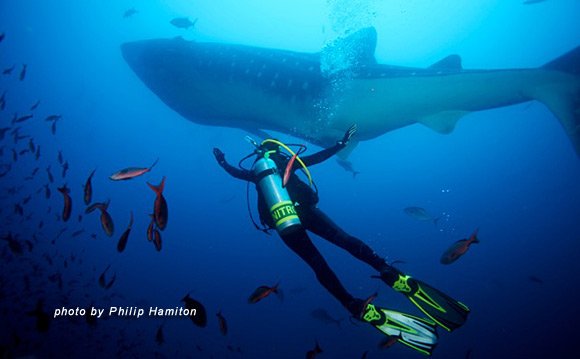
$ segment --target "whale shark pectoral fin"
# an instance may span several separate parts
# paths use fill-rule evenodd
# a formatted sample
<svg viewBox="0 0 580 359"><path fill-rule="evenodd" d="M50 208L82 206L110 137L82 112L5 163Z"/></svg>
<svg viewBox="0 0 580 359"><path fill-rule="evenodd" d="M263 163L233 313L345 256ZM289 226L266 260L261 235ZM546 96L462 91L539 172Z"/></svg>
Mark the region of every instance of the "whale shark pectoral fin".
<svg viewBox="0 0 580 359"><path fill-rule="evenodd" d="M270 138L273 138L273 136L269 134L269 133L265 131L260 129L248 128L244 128L244 130L255 136L257 136L260 141Z"/></svg>
<svg viewBox="0 0 580 359"><path fill-rule="evenodd" d="M447 134L451 133L454 129L458 120L470 112L466 111L445 111L430 115L426 116L418 120L418 122L435 131L442 134Z"/></svg>

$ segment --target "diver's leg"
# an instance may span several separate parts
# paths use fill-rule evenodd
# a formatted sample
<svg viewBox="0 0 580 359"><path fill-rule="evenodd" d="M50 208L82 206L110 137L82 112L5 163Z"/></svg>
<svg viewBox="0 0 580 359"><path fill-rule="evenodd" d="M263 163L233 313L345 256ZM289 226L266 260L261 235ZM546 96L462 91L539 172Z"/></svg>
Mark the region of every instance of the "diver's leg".
<svg viewBox="0 0 580 359"><path fill-rule="evenodd" d="M379 256L367 245L360 240L346 233L318 208L312 208L307 215L300 217L305 228L346 250L357 258L370 265L379 272L382 280L396 291L402 293L425 314L446 330L451 331L464 324L469 313L469 308L462 303L454 299L437 289L423 282L404 274L396 268L387 264L385 260Z"/></svg>
<svg viewBox="0 0 580 359"><path fill-rule="evenodd" d="M359 239L348 234L337 225L325 214L319 208L310 208L307 215L301 217L302 222L306 229L347 251L358 259L368 264L375 269L380 272L389 267L384 258L381 257L365 243Z"/></svg>
<svg viewBox="0 0 580 359"><path fill-rule="evenodd" d="M350 312L355 316L359 316L363 308L363 301L359 299L355 299L351 294L347 292L337 277L318 250L313 244L304 229L299 229L292 232L281 237L285 244L306 262L313 270L319 282Z"/></svg>

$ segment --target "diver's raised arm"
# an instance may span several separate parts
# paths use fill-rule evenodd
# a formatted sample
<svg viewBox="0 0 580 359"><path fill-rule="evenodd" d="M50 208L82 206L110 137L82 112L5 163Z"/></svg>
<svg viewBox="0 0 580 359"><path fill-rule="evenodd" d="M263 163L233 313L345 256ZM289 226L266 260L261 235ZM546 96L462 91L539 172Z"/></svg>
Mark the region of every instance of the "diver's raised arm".
<svg viewBox="0 0 580 359"><path fill-rule="evenodd" d="M247 181L253 181L253 174L251 171L239 169L229 164L225 159L225 155L219 148L214 148L213 153L219 165L223 168L232 176L239 179Z"/></svg>
<svg viewBox="0 0 580 359"><path fill-rule="evenodd" d="M350 140L357 130L356 124L352 124L345 133L342 139L338 141L334 146L327 148L311 155L302 157L303 162L307 166L315 165L324 161L336 154L347 146Z"/></svg>

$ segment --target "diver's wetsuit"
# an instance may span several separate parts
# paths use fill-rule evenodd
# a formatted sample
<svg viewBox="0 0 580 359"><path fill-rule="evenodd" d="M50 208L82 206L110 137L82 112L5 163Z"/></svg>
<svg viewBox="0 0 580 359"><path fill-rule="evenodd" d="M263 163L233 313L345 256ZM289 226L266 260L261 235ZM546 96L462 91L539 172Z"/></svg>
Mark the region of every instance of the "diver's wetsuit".
<svg viewBox="0 0 580 359"><path fill-rule="evenodd" d="M295 162L288 182L286 187L291 199L295 202L295 207L303 227L290 233L281 235L282 240L312 268L321 284L355 316L360 314L362 301L353 297L346 290L308 236L306 229L347 251L357 258L381 272L389 267L383 258L379 257L371 248L360 240L348 234L340 228L316 206L319 200L318 195L294 173L300 166ZM252 171L239 169L228 164L224 159L218 163L231 175L239 179L255 183L258 191L258 208L262 224L275 228L273 221L263 196L257 183L257 179ZM334 155L346 146L338 143L334 146L308 156L300 157L306 166L311 166L323 162ZM270 159L274 160L279 170L283 171L287 165L289 159L277 153L270 155Z"/></svg>

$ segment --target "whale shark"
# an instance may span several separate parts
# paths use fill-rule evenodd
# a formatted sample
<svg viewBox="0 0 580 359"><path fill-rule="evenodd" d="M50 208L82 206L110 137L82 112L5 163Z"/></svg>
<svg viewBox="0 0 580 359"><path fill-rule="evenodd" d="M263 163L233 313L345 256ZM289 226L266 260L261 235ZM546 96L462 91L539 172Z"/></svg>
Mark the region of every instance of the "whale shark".
<svg viewBox="0 0 580 359"><path fill-rule="evenodd" d="M360 30L325 47L317 54L225 43L190 41L181 38L140 40L121 44L122 55L137 77L167 105L186 119L204 125L239 128L264 137L271 131L279 131L325 147L335 143L349 126L357 123L356 141L370 140L391 131L417 123L443 134L452 132L458 120L471 113L535 100L544 104L559 121L575 151L580 157L580 46L538 68L483 70L463 69L459 55L451 55L426 68L416 68L378 64L375 58L377 31L373 27Z"/></svg>

